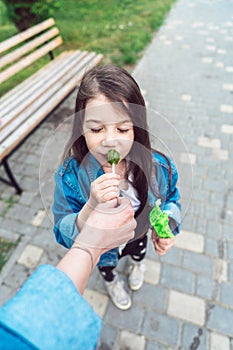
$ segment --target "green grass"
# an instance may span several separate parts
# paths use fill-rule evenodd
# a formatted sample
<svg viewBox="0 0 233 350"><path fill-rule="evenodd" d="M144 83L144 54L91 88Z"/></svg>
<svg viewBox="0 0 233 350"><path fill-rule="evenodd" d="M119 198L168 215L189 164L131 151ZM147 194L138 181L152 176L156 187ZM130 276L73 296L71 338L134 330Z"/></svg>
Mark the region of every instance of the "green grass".
<svg viewBox="0 0 233 350"><path fill-rule="evenodd" d="M87 0L83 1L69 0L63 0L61 8L53 15L64 39L63 46L56 51L58 52L68 49L82 49L93 50L104 55L104 59L103 63L113 63L126 68L130 71L141 56L145 48L150 42L154 33L161 25L175 0ZM44 58L39 60L29 68L19 73L1 85L0 95L1 95L37 70L47 62L49 58ZM6 10L1 0L0 1L0 41L4 40L17 32L13 24L8 21L6 14Z"/></svg>
<svg viewBox="0 0 233 350"><path fill-rule="evenodd" d="M136 63L146 44L150 42L153 33L163 22L165 16L174 0L101 0L95 0L81 1L75 4L74 0L67 0L63 5L63 9L57 13L56 20L62 32L65 41L65 45L70 48L77 47L93 50L103 53L107 60L121 66Z"/></svg>
<svg viewBox="0 0 233 350"><path fill-rule="evenodd" d="M7 240L0 237L0 272L2 268L4 264L5 264L9 257L12 249L15 245L15 244Z"/></svg>

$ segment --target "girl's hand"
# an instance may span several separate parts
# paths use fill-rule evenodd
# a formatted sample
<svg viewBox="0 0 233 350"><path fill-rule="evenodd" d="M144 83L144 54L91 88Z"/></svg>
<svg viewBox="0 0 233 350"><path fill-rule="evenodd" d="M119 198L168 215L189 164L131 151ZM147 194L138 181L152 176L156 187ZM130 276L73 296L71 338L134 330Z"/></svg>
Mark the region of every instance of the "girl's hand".
<svg viewBox="0 0 233 350"><path fill-rule="evenodd" d="M91 206L95 207L97 204L106 202L115 198L119 198L119 184L120 176L117 174L109 173L105 173L94 181L91 184L89 203Z"/></svg>
<svg viewBox="0 0 233 350"><path fill-rule="evenodd" d="M170 250L174 244L174 238L160 238L157 234L157 232L153 229L152 228L152 233L151 235L152 241L154 245L155 250L158 254L162 256Z"/></svg>

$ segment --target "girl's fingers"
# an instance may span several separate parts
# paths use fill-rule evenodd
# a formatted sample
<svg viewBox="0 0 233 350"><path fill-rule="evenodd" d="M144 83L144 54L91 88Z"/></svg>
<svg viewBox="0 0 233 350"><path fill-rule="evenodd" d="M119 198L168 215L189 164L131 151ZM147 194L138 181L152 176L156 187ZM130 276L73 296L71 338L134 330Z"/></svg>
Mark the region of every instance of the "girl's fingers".
<svg viewBox="0 0 233 350"><path fill-rule="evenodd" d="M116 180L107 180L99 184L98 185L101 190L102 188L102 190L107 188L110 187L114 186L119 187L119 180L115 179Z"/></svg>
<svg viewBox="0 0 233 350"><path fill-rule="evenodd" d="M102 175L95 180L96 185L97 184L100 184L106 181L107 180L118 180L118 181L120 180L120 176L118 174L110 173L106 173Z"/></svg>
<svg viewBox="0 0 233 350"><path fill-rule="evenodd" d="M119 196L119 191L116 187L116 189L109 189L109 191L108 191L104 193L103 193L102 197L104 201L106 201L116 198L120 197Z"/></svg>
<svg viewBox="0 0 233 350"><path fill-rule="evenodd" d="M160 238L154 230L152 230L152 241L154 245L154 247L156 251L159 255L163 255L169 250L170 250L174 243L174 239L172 238Z"/></svg>

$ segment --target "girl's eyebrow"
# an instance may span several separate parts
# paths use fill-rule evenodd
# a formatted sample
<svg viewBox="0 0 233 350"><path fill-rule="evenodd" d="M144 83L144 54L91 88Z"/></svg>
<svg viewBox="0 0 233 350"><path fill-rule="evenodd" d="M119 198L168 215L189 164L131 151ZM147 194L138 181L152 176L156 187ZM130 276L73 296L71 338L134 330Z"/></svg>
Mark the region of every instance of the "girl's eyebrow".
<svg viewBox="0 0 233 350"><path fill-rule="evenodd" d="M86 120L86 123L101 123L101 121L100 120L96 120L92 119L94 120Z"/></svg>
<svg viewBox="0 0 233 350"><path fill-rule="evenodd" d="M126 120L118 121L120 122L116 124L133 124L131 120L127 119Z"/></svg>
<svg viewBox="0 0 233 350"><path fill-rule="evenodd" d="M118 122L103 123L101 120L91 119L90 120L86 120L86 123L91 123L100 124L104 123L102 124L133 124L129 119L120 121Z"/></svg>

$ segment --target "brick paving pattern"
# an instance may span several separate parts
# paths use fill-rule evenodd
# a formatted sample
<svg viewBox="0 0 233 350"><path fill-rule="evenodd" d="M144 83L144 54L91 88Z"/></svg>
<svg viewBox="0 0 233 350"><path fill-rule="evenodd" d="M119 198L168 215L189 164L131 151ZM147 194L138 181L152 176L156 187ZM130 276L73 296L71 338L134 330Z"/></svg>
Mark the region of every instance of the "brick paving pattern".
<svg viewBox="0 0 233 350"><path fill-rule="evenodd" d="M84 296L104 320L100 349L127 350L233 350L233 237L232 233L233 215L232 153L233 143L233 0L178 0L160 30L155 36L133 73L143 92L148 106L149 125L154 147L158 146L169 153L176 162L180 176L180 188L182 196L183 212L182 234L177 238L174 248L164 257L157 257L150 242L145 262L147 268L144 285L141 290L132 293L133 305L131 309L123 312L115 308L109 299L101 277L96 268L91 277ZM16 247L0 274L0 304L10 298L39 264L46 263L55 264L63 256L65 249L56 243L52 232L51 211L53 180L53 172L57 165L69 131L75 96L75 91L36 131L11 157L10 162L18 179L24 190L21 196L16 196L13 189L0 182L0 235L16 243ZM126 281L127 259L121 261L117 269Z"/></svg>

